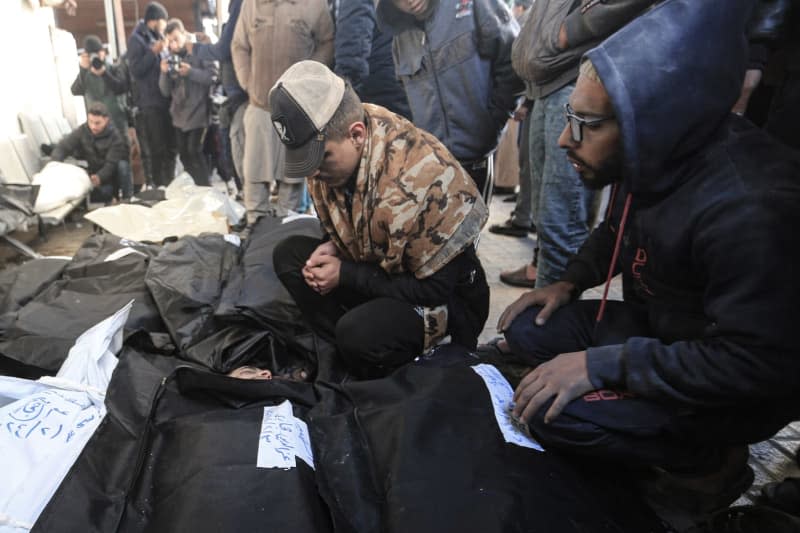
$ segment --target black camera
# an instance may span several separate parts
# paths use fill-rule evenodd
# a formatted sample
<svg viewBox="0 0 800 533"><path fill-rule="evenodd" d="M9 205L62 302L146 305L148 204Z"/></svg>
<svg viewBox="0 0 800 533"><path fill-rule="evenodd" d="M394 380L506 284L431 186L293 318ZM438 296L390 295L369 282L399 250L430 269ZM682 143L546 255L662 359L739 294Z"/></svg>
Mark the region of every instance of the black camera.
<svg viewBox="0 0 800 533"><path fill-rule="evenodd" d="M90 57L90 61L91 65L95 70L99 70L104 67L104 62L97 53L93 53L88 57Z"/></svg>
<svg viewBox="0 0 800 533"><path fill-rule="evenodd" d="M177 75L182 61L180 56L172 54L167 58L168 66L168 73L172 75Z"/></svg>

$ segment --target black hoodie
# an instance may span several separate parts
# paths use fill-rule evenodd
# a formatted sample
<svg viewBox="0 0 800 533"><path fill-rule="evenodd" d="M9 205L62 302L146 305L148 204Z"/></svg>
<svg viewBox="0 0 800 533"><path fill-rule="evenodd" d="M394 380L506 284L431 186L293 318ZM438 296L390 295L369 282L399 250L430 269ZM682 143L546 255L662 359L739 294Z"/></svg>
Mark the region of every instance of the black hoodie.
<svg viewBox="0 0 800 533"><path fill-rule="evenodd" d="M605 280L627 195L631 202L615 272L622 272L625 300L648 315L654 338L634 337L619 345L591 348L586 352L590 380L597 388L621 388L656 401L701 406L784 406L790 410L783 423L800 412L797 384L800 380L800 344L795 328L800 328L800 304L797 273L800 269L800 242L794 233L800 225L800 157L729 111L738 96L746 63L745 25L752 3L748 0L667 0L587 53L608 92L621 129L624 159L623 176L609 219L596 230L570 263L564 278L584 290Z"/></svg>

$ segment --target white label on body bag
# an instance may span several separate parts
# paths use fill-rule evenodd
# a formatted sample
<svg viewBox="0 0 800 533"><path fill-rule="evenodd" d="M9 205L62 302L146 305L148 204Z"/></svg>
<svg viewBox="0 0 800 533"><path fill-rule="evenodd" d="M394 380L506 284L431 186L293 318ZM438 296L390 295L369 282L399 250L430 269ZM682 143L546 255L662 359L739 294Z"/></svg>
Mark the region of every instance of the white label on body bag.
<svg viewBox="0 0 800 533"><path fill-rule="evenodd" d="M291 403L287 400L276 406L265 406L259 438L259 444L257 460L257 467L264 468L282 468L286 469L296 467L295 457L298 457L314 469L313 455L307 426L304 421L294 417Z"/></svg>
<svg viewBox="0 0 800 533"><path fill-rule="evenodd" d="M489 392L498 424L504 438L505 442L541 451L545 450L527 431L527 427L516 421L511 415L513 395L513 390L508 382L495 366L486 364L480 364L471 367L484 380Z"/></svg>

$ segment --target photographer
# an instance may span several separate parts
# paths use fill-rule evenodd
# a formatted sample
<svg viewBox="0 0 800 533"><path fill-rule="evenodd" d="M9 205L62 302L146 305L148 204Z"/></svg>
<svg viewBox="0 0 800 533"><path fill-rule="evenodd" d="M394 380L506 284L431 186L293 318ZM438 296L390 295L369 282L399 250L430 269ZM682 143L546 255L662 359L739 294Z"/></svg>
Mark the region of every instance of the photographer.
<svg viewBox="0 0 800 533"><path fill-rule="evenodd" d="M193 43L189 41L188 36L181 21L177 19L171 19L166 26L165 32L171 56L161 60L160 69L159 85L162 95L172 97L169 110L176 133L177 144L182 163L197 185L209 186L209 168L202 150L204 137L209 123L209 89L215 78L217 70L213 61L200 60L191 53Z"/></svg>
<svg viewBox="0 0 800 533"><path fill-rule="evenodd" d="M159 86L159 62L168 55L167 44L163 36L168 17L166 9L157 2L150 2L145 9L144 17L134 29L128 42L127 60L131 77L136 85L135 104L140 112L137 119L145 133L142 140L146 144L145 148L149 156L150 168L145 170L149 178L155 186L166 186L174 179L176 150L174 129L169 114L170 99L161 93Z"/></svg>
<svg viewBox="0 0 800 533"><path fill-rule="evenodd" d="M128 201L132 194L132 186L127 144L111 122L108 109L102 102L95 102L89 105L86 123L71 132L58 143L51 155L53 161L62 161L69 157L86 161L88 165L87 169L93 186L92 201L111 203L121 195L123 201Z"/></svg>
<svg viewBox="0 0 800 533"><path fill-rule="evenodd" d="M87 109L93 102L101 102L106 106L115 127L126 141L128 122L124 103L122 96L127 90L127 85L124 77L117 67L110 62L106 50L98 37L93 35L85 37L83 50L79 55L79 73L71 87L72 94L84 96Z"/></svg>

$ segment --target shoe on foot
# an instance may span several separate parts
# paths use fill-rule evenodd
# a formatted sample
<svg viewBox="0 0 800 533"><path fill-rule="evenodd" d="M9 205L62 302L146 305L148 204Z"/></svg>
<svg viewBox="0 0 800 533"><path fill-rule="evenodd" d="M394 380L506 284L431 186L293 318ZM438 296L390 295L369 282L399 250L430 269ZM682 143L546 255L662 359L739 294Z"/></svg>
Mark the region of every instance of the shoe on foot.
<svg viewBox="0 0 800 533"><path fill-rule="evenodd" d="M511 271L501 272L499 277L502 283L517 287L531 288L535 287L536 279L536 267L530 264L527 264L518 269Z"/></svg>
<svg viewBox="0 0 800 533"><path fill-rule="evenodd" d="M526 226L518 225L509 220L502 224L496 224L489 227L489 232L501 235L517 237L526 237L530 233L535 233L536 230L534 225Z"/></svg>
<svg viewBox="0 0 800 533"><path fill-rule="evenodd" d="M709 473L694 475L674 473L655 467L653 477L641 481L645 498L660 507L694 516L703 516L727 507L743 494L753 482L754 474L747 462L749 455L748 447L743 445L724 450L722 464L715 470Z"/></svg>

